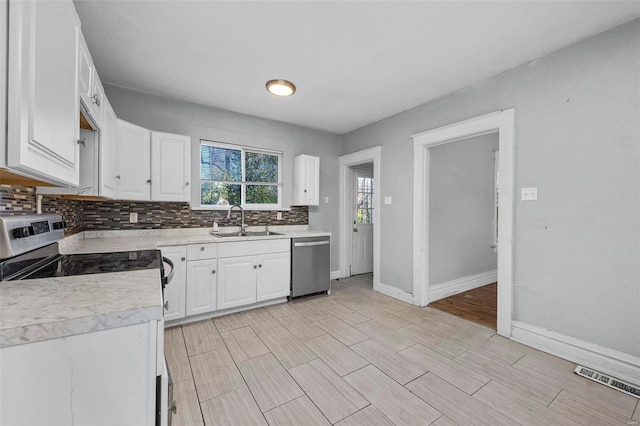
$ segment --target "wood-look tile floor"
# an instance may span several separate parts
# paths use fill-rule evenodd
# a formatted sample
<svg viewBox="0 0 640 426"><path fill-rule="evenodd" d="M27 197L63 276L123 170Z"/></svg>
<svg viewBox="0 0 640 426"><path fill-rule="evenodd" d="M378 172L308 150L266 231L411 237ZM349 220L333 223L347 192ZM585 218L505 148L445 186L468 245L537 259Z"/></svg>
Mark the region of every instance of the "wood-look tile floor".
<svg viewBox="0 0 640 426"><path fill-rule="evenodd" d="M419 308L374 292L370 274L332 282L332 296L318 296L172 328L165 330L166 356L175 382L174 396L179 408L173 419L174 425L410 425L630 425L640 423L640 407L637 399L573 374L574 364L498 336L493 330L432 308Z"/></svg>
<svg viewBox="0 0 640 426"><path fill-rule="evenodd" d="M497 318L497 283L493 283L432 302L428 305L434 308L489 327L496 330Z"/></svg>

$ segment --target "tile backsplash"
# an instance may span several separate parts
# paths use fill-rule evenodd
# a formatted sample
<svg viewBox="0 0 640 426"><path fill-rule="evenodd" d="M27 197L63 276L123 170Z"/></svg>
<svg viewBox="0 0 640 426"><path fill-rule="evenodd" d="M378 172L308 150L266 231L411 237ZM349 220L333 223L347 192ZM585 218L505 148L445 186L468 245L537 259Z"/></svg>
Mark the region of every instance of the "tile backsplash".
<svg viewBox="0 0 640 426"><path fill-rule="evenodd" d="M85 230L118 230L210 227L215 220L221 226L234 226L240 223L240 210L233 210L230 220L226 218L227 211L191 210L187 203L171 202L145 202L74 200L49 196L44 196L42 204L42 213L54 213L61 214L67 223L67 233L71 234ZM15 214L32 214L36 212L36 203L35 188L15 185L0 185L0 215ZM300 206L282 212L282 220L277 220L277 211L245 211L245 223L250 226L271 225L308 225L308 207ZM129 223L129 213L138 213L138 223Z"/></svg>

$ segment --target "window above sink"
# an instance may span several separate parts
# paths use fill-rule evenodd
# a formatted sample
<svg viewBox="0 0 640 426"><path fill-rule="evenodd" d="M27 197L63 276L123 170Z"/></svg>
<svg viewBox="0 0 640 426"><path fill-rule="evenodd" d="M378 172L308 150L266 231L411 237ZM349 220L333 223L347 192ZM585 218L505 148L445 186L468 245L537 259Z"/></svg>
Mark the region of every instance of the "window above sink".
<svg viewBox="0 0 640 426"><path fill-rule="evenodd" d="M266 150L205 140L201 140L200 147L200 208L207 209L225 210L233 205L238 204L247 209L282 209L282 152Z"/></svg>

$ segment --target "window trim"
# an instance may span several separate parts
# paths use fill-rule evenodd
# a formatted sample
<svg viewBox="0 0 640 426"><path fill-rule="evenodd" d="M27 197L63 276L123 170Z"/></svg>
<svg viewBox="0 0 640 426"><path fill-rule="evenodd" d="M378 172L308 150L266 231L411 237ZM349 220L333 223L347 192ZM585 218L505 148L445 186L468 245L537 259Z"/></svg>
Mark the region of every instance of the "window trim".
<svg viewBox="0 0 640 426"><path fill-rule="evenodd" d="M201 173L202 173L200 156L203 145L233 150L237 150L241 152L241 181L211 181L232 184L237 184L241 186L241 205L243 209L252 210L283 210L282 206L283 200L283 152L281 151L215 141L204 139L200 139L200 143L198 149L198 188L197 205L193 206L192 209L203 210L228 210L231 205L212 205L202 204L201 186L203 181ZM250 182L246 181L246 169L245 156L246 152L259 153L273 155L278 157L278 182ZM277 192L278 204L270 204L246 203L246 189L247 185L255 185L270 186L277 185Z"/></svg>

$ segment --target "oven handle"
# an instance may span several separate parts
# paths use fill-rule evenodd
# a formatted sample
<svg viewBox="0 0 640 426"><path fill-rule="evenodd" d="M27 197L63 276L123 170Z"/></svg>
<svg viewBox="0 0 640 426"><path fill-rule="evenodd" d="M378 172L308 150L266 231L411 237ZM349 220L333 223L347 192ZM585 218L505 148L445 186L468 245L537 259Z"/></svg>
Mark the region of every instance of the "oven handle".
<svg viewBox="0 0 640 426"><path fill-rule="evenodd" d="M173 277L175 268L173 263L170 259L166 257L162 257L162 261L165 263L169 264L170 268L171 266L171 271L167 275L162 277L162 282L163 288L170 283Z"/></svg>

